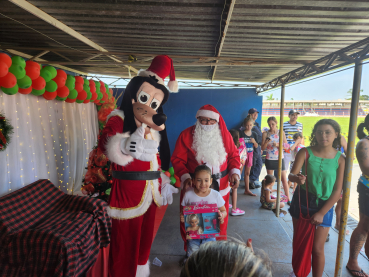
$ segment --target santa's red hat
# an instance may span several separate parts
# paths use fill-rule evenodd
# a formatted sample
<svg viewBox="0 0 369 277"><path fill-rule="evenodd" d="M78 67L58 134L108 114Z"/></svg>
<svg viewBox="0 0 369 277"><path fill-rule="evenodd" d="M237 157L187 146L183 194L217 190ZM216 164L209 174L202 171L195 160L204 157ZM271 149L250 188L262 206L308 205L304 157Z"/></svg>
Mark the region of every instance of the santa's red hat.
<svg viewBox="0 0 369 277"><path fill-rule="evenodd" d="M230 141L233 142L233 140L222 117L215 107L211 105L208 104L203 106L197 111L196 118L200 116L209 118L217 120L223 139L223 143L225 144Z"/></svg>
<svg viewBox="0 0 369 277"><path fill-rule="evenodd" d="M169 76L170 77L170 81L168 83L168 87L171 92L178 92L178 83L175 78L175 73L172 60L169 56L165 55L159 55L154 58L150 66L147 70L141 70L138 72L138 76L145 76L143 77L155 76L157 80L158 78L158 83L164 85L164 79Z"/></svg>

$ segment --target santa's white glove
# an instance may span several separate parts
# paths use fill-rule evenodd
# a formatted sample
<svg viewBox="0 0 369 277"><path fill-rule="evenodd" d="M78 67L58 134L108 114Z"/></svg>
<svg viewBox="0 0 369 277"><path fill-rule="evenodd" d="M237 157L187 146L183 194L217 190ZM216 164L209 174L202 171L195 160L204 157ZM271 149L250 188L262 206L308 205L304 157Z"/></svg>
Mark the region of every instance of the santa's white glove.
<svg viewBox="0 0 369 277"><path fill-rule="evenodd" d="M179 190L173 186L169 183L166 183L162 185L161 193L163 198L163 201L162 205L166 205L169 204L169 205L173 203L173 193L178 193Z"/></svg>
<svg viewBox="0 0 369 277"><path fill-rule="evenodd" d="M120 143L120 147L123 154L129 155L136 159L143 161L150 161L154 160L158 151L158 142L152 140L148 140L144 138L145 130L143 126L138 128L131 136L127 138L123 138Z"/></svg>

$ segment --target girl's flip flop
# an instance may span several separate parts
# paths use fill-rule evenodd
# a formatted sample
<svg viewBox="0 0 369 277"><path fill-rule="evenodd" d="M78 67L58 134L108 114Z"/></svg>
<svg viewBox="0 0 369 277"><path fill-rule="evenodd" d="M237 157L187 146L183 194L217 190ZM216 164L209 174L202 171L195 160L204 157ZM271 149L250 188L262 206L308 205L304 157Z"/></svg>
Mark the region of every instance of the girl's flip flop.
<svg viewBox="0 0 369 277"><path fill-rule="evenodd" d="M367 277L368 277L368 273L367 275L361 268L361 271L353 270L352 270L346 266L347 270L349 271L352 276Z"/></svg>

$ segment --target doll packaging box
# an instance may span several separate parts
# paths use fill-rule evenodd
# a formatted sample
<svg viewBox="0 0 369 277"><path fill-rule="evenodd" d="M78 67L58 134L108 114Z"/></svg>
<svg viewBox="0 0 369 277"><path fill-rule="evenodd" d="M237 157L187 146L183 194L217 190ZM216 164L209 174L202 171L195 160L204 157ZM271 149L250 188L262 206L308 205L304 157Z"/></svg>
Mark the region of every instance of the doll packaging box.
<svg viewBox="0 0 369 277"><path fill-rule="evenodd" d="M219 236L220 232L218 209L217 204L200 204L196 205L186 206L183 209L185 224L186 234L192 239L202 239L211 238Z"/></svg>

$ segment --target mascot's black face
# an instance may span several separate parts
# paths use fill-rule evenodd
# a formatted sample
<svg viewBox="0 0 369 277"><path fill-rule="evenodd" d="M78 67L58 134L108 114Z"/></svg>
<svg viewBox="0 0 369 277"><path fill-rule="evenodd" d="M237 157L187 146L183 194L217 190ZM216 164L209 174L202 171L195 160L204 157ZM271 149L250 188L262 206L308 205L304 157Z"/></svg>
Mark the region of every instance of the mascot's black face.
<svg viewBox="0 0 369 277"><path fill-rule="evenodd" d="M139 89L136 96L137 102L133 98L132 101L133 111L137 127L140 127L143 123L147 125L146 132L147 134L149 131L149 127L157 131L161 131L165 129L164 121L165 122L167 118L163 113L157 115L157 110L160 106L164 98L164 94L163 91L146 82L144 82Z"/></svg>

